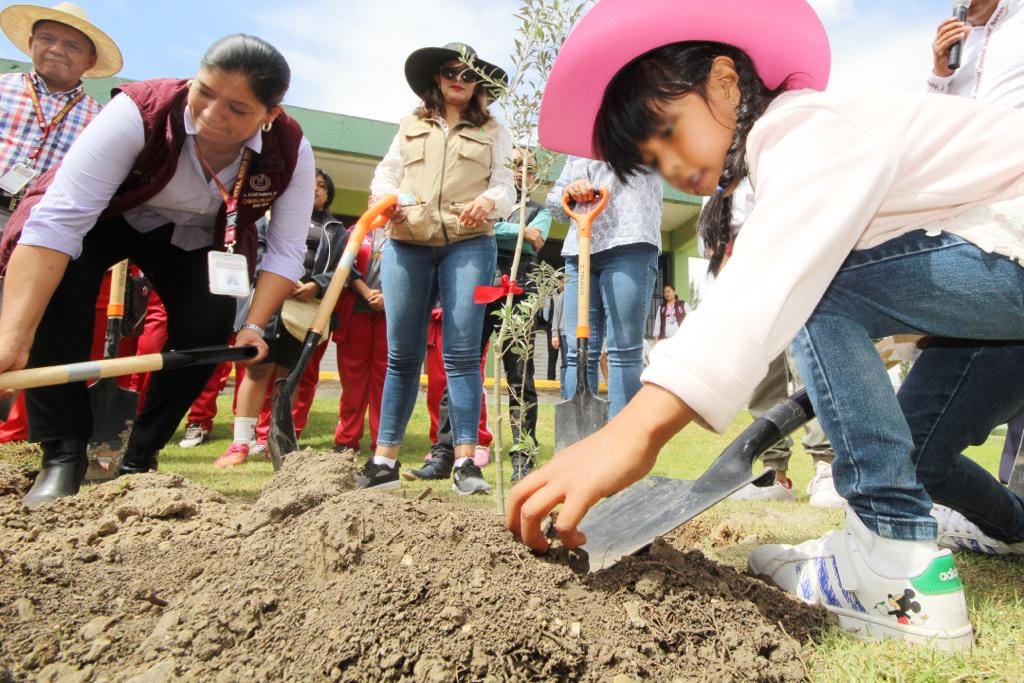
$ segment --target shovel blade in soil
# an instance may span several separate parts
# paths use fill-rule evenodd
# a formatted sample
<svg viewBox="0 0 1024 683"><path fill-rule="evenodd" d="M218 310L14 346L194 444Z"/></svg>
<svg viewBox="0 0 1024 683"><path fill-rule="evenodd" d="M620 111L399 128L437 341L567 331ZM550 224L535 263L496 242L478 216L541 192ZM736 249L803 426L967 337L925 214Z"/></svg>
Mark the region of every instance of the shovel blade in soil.
<svg viewBox="0 0 1024 683"><path fill-rule="evenodd" d="M662 477L648 477L594 506L583 519L578 529L588 537L583 549L588 555L589 571L597 571L647 547L658 537L666 534L750 483L767 487L775 478L774 470L766 470L758 474L750 474L754 460L773 445L815 416L807 394L802 390L762 414L735 439L697 480L679 480Z"/></svg>
<svg viewBox="0 0 1024 683"><path fill-rule="evenodd" d="M763 485L762 481L769 483L776 477L772 470L752 476L748 471L745 476L729 483L727 490L720 481L712 485L702 479L696 480L680 480L657 476L646 478L597 505L589 511L578 528L588 539L582 550L587 552L589 572L594 572L613 565L623 557L637 553L648 547L657 537L665 535L725 498L736 490L752 482Z"/></svg>
<svg viewBox="0 0 1024 683"><path fill-rule="evenodd" d="M282 378L275 381L272 400L271 419L268 437L268 450L275 472L281 468L285 455L296 451L298 447L294 424L290 397L291 393L287 379Z"/></svg>
<svg viewBox="0 0 1024 683"><path fill-rule="evenodd" d="M137 392L119 387L115 378L99 379L89 390L90 404L93 416L93 431L88 447L88 452L90 467L86 477L91 480L109 479L113 477L126 447L133 423L137 415L139 396Z"/></svg>

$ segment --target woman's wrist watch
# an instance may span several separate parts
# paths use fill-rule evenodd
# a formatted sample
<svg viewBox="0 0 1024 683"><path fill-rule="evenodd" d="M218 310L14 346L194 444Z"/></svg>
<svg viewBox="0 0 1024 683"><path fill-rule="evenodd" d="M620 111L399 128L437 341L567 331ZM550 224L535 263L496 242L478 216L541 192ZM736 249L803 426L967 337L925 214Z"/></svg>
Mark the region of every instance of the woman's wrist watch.
<svg viewBox="0 0 1024 683"><path fill-rule="evenodd" d="M261 338L265 336L266 331L264 327L252 322L247 322L240 326L239 331L248 329L257 332Z"/></svg>

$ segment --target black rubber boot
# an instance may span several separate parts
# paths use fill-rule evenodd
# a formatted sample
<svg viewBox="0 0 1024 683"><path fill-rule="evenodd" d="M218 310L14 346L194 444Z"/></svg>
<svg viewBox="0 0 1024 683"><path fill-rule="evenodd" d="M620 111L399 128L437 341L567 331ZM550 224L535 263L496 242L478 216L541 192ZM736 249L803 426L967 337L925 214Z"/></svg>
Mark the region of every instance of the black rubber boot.
<svg viewBox="0 0 1024 683"><path fill-rule="evenodd" d="M32 487L23 500L23 504L31 510L46 502L50 502L61 497L74 495L78 492L83 481L87 467L86 441L82 439L65 439L41 443L43 452L42 467Z"/></svg>
<svg viewBox="0 0 1024 683"><path fill-rule="evenodd" d="M408 480L443 480L451 477L454 460L453 450L443 445L436 445L431 448L431 459L422 468L403 471L402 476Z"/></svg>
<svg viewBox="0 0 1024 683"><path fill-rule="evenodd" d="M132 474L137 474L158 470L158 451L144 451L140 449L129 446L126 450L117 471L117 476Z"/></svg>

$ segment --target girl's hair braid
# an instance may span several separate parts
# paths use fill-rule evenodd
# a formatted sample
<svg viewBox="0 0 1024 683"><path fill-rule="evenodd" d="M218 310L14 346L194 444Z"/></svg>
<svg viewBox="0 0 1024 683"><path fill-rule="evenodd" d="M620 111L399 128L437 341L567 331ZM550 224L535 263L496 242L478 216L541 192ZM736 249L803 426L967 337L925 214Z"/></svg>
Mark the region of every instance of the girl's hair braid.
<svg viewBox="0 0 1024 683"><path fill-rule="evenodd" d="M726 155L723 172L718 182L718 190L704 208L699 218L698 231L710 256L710 271L716 275L726 254L726 248L731 239L732 197L723 193L732 185L746 176L748 172L746 157L746 140L753 126L779 91L771 91L764 85L746 54L738 51L739 57L732 55L739 79L740 100L737 104L736 115L736 125L732 141Z"/></svg>

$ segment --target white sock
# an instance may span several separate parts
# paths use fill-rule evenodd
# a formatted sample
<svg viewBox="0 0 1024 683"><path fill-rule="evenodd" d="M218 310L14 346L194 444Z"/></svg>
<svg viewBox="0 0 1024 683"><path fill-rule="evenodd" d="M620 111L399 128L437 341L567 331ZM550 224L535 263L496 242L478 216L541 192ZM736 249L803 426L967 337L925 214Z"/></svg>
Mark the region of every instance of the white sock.
<svg viewBox="0 0 1024 683"><path fill-rule="evenodd" d="M460 467L473 459L470 457L462 457L455 460L454 467Z"/></svg>
<svg viewBox="0 0 1024 683"><path fill-rule="evenodd" d="M236 417L234 421L233 434L233 442L237 443L241 442L248 445L253 439L255 432L256 423L258 418L240 417Z"/></svg>
<svg viewBox="0 0 1024 683"><path fill-rule="evenodd" d="M396 465L398 459L387 458L383 456L375 455L374 454L373 459L374 464L387 466L388 468L393 469Z"/></svg>

